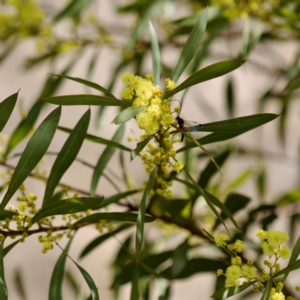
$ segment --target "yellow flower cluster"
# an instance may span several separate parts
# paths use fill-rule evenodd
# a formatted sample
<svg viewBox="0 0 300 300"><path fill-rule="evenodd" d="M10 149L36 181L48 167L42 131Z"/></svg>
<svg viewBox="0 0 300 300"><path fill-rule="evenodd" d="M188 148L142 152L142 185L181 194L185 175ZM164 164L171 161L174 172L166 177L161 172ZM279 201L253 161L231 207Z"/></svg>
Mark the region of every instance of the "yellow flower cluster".
<svg viewBox="0 0 300 300"><path fill-rule="evenodd" d="M289 236L284 232L277 230L268 230L270 231L259 230L256 234L262 241L261 246L264 253L270 257L275 256L276 260L276 262L278 258L285 259L289 258L290 254L290 250L286 245L282 245L289 240Z"/></svg>
<svg viewBox="0 0 300 300"><path fill-rule="evenodd" d="M223 233L218 234L215 238L215 242L218 247L226 248L232 256L231 259L231 266L227 268L225 274L222 269L217 271L217 276L224 275L226 279L225 283L226 287L237 286L246 282L254 280L258 283L253 286L253 291L258 291L261 287L265 287L266 284L276 272L280 271L281 267L279 263L277 262L279 258L286 259L290 256L290 251L287 246L283 245L289 238L287 234L281 231L275 230L263 231L265 230L258 230L256 234L262 241L261 245L263 252L270 257L274 256L275 260L273 263L269 260L265 260L264 263L269 269L269 271L263 269L259 276L257 276L257 268L253 264L253 260L248 260L246 264L243 264L241 257L236 254L243 251L243 245L242 241L238 240L233 244L226 244L230 239L228 235ZM279 278L278 280L272 280L276 287L272 289L271 300L281 300L286 298L282 292L283 285Z"/></svg>
<svg viewBox="0 0 300 300"><path fill-rule="evenodd" d="M145 106L145 110L136 115L136 121L139 127L145 131L145 133L141 138L142 141L150 135L155 135L155 140L157 144L149 144L147 152L140 156L145 163L146 172L151 172L155 165L159 165L162 171L167 174L171 165L175 171L178 172L184 167L182 162L175 162L173 166L170 161L171 158L175 158L175 152L173 142L170 134L171 124L175 124L174 117L171 112L170 103L169 99L162 99L163 92L159 86L152 85L154 78L152 74L148 74L145 78L127 72L122 75L122 81L126 86L122 92L122 96L125 100L132 101L132 105L138 107ZM170 79L166 79L166 89L170 90L175 87L175 83Z"/></svg>

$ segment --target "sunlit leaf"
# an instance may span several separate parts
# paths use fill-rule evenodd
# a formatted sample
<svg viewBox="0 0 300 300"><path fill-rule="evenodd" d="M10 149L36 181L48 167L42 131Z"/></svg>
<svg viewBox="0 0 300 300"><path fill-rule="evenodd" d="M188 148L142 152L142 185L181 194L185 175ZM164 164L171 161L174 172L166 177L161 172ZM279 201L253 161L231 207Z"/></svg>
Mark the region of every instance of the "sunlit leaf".
<svg viewBox="0 0 300 300"><path fill-rule="evenodd" d="M142 141L138 143L137 142L137 147L133 150L131 152L131 160L133 160L144 148L153 137L155 135L149 135L147 138Z"/></svg>
<svg viewBox="0 0 300 300"><path fill-rule="evenodd" d="M172 78L173 81L177 82L177 81L181 75L195 55L205 31L207 23L208 10L206 9L199 17L196 23L193 28L193 29L188 38L182 51L179 59L175 68Z"/></svg>
<svg viewBox="0 0 300 300"><path fill-rule="evenodd" d="M45 206L40 210L37 213L32 219L31 222L34 223L38 221L43 218L50 216L67 214L71 214L80 212L85 211L89 209L99 209L101 204L102 199L98 198L87 198L79 197L77 198L70 198L65 200L61 200L53 203L51 203Z"/></svg>
<svg viewBox="0 0 300 300"><path fill-rule="evenodd" d="M150 192L154 183L156 174L157 172L157 168L154 168L145 188L142 199L140 205L137 222L136 237L136 257L138 261L142 249L144 232L144 227L145 217L146 207L147 207L150 196Z"/></svg>
<svg viewBox="0 0 300 300"><path fill-rule="evenodd" d="M81 78L73 77L68 76L59 74L51 74L51 75L60 77L72 80L73 81L78 82L84 84L84 85L95 89L102 92L102 93L111 98L115 98L115 96L109 91L103 87L98 84Z"/></svg>
<svg viewBox="0 0 300 300"><path fill-rule="evenodd" d="M45 98L40 99L45 102L54 104L59 105L86 105L107 106L115 106L128 107L132 105L133 104L129 101L125 101L110 97L88 94L84 94L80 95L68 95Z"/></svg>
<svg viewBox="0 0 300 300"><path fill-rule="evenodd" d="M33 135L26 146L23 152L12 176L8 189L0 205L0 210L4 210L5 206L20 186L40 161L46 152L52 140L56 130L59 120L62 108L58 107L46 117L46 119L42 122Z"/></svg>
<svg viewBox="0 0 300 300"><path fill-rule="evenodd" d="M138 106L140 107L132 106L127 108L121 111L116 117L113 121L113 123L117 124L121 124L126 122L134 117L141 112L145 110L148 106L146 105L144 106Z"/></svg>
<svg viewBox="0 0 300 300"><path fill-rule="evenodd" d="M66 254L68 253L72 240L73 239L70 239L65 249L61 254L57 262L56 263L54 268L52 274L49 287L48 300L54 300L52 299L59 300L63 300L62 293L62 289L65 265L66 260L67 256Z"/></svg>
<svg viewBox="0 0 300 300"><path fill-rule="evenodd" d="M74 128L65 142L62 148L56 158L51 170L47 181L43 203L43 207L50 203L52 197L55 189L64 174L69 168L75 159L81 147L83 142L89 125L90 117L90 110L88 110L81 118Z"/></svg>
<svg viewBox="0 0 300 300"><path fill-rule="evenodd" d="M4 258L3 248L4 244L4 240L3 239L0 243L0 299L7 300L8 298L8 293L5 279L4 266L3 258Z"/></svg>
<svg viewBox="0 0 300 300"><path fill-rule="evenodd" d="M215 292L211 297L214 299L223 299L228 298L239 293L243 291L254 284L255 282L256 281L251 281L249 282L248 282L239 286L229 287L221 289Z"/></svg>
<svg viewBox="0 0 300 300"><path fill-rule="evenodd" d="M154 85L159 85L160 77L160 52L158 39L154 28L151 22L152 21L149 21L149 25L151 38L152 56L152 71L154 78Z"/></svg>
<svg viewBox="0 0 300 300"><path fill-rule="evenodd" d="M95 167L91 183L91 195L95 195L98 183L101 176L106 166L113 155L115 153L116 149L115 147L107 146L102 153ZM122 139L124 134L125 129L124 125L121 125L116 132L112 138L112 141L119 143Z"/></svg>
<svg viewBox="0 0 300 300"><path fill-rule="evenodd" d="M97 222L103 220L119 222L137 222L137 214L131 213L112 212L110 213L96 213L83 218L76 222L74 225L76 225L84 223L88 223ZM145 222L151 222L155 221L155 218L149 216L145 216Z"/></svg>
<svg viewBox="0 0 300 300"><path fill-rule="evenodd" d="M0 131L1 133L3 129L9 119L14 108L18 97L18 92L8 97L0 103Z"/></svg>
<svg viewBox="0 0 300 300"><path fill-rule="evenodd" d="M221 76L230 72L238 68L243 64L246 62L243 60L228 60L230 61L225 61L216 63L202 69L193 74L189 77L182 83L179 85L174 89L165 93L164 98L164 99L169 98L175 94L192 86L211 79Z"/></svg>
<svg viewBox="0 0 300 300"><path fill-rule="evenodd" d="M101 235L95 239L90 242L82 251L80 255L80 259L81 258L85 256L101 244L106 240L114 236L118 233L132 226L132 224L122 224L114 230L113 230Z"/></svg>

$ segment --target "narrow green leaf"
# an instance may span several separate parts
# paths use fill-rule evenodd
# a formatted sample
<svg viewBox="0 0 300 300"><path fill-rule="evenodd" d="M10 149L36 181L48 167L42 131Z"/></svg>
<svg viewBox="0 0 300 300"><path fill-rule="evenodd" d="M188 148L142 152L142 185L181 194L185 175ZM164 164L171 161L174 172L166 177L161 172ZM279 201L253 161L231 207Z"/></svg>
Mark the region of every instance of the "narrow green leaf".
<svg viewBox="0 0 300 300"><path fill-rule="evenodd" d="M14 248L20 241L21 240L18 240L14 242L9 245L3 249L3 257L7 255L5 254L8 254L10 250Z"/></svg>
<svg viewBox="0 0 300 300"><path fill-rule="evenodd" d="M0 131L1 133L3 129L9 119L14 108L17 100L18 94L18 92L8 97L0 103Z"/></svg>
<svg viewBox="0 0 300 300"><path fill-rule="evenodd" d="M233 78L230 78L227 83L226 90L226 104L227 112L229 117L233 117L234 116L235 102L236 102L235 98L234 87Z"/></svg>
<svg viewBox="0 0 300 300"><path fill-rule="evenodd" d="M125 109L120 112L113 121L113 123L117 124L121 124L124 123L134 117L141 112L145 110L148 106L146 105L144 106L140 106L138 107L132 106Z"/></svg>
<svg viewBox="0 0 300 300"><path fill-rule="evenodd" d="M50 172L46 187L45 189L45 193L42 207L50 203L52 197L55 189L61 179L63 175L69 168L75 159L83 143L89 125L90 117L90 108L81 118L78 122L65 142L62 148L57 156L55 161Z"/></svg>
<svg viewBox="0 0 300 300"><path fill-rule="evenodd" d="M215 165L212 161L209 161L209 162L202 172L201 173L198 182L199 186L203 187L201 188L206 188L208 184L209 181L212 177L218 170ZM231 151L229 150L226 151L220 154L214 158L219 167L221 167L225 162L229 156L229 155Z"/></svg>
<svg viewBox="0 0 300 300"><path fill-rule="evenodd" d="M0 220L5 220L7 218L12 219L12 217L18 215L18 213L13 211L6 210L2 210L1 212L0 210Z"/></svg>
<svg viewBox="0 0 300 300"><path fill-rule="evenodd" d="M145 217L146 207L147 207L150 196L150 192L154 183L156 174L157 172L157 168L155 167L151 175L144 191L144 192L140 205L137 222L136 237L136 259L139 260L140 255L143 243L144 227Z"/></svg>
<svg viewBox="0 0 300 300"><path fill-rule="evenodd" d="M92 0L73 0L57 15L56 16L53 21L56 22L58 22L64 19L73 17L77 15L87 6L91 3L92 3Z"/></svg>
<svg viewBox="0 0 300 300"><path fill-rule="evenodd" d="M188 239L186 239L183 243L176 248L175 249L172 258L173 262L172 269L172 277L176 277L177 275L181 273L181 272L185 267L188 261L187 253L189 248L188 241Z"/></svg>
<svg viewBox="0 0 300 300"><path fill-rule="evenodd" d="M103 87L96 83L80 78L76 77L72 77L64 75L58 74L51 74L51 75L60 77L72 80L73 81L78 82L84 84L84 85L95 89L102 92L102 93L111 98L115 98L115 96L109 91Z"/></svg>
<svg viewBox="0 0 300 300"><path fill-rule="evenodd" d="M37 129L34 134L29 141L24 150L13 174L7 191L0 205L0 210L3 210L10 199L42 158L49 146L52 140L56 130L59 120L61 112L61 107L58 107L46 117L44 121L40 125Z"/></svg>
<svg viewBox="0 0 300 300"><path fill-rule="evenodd" d="M299 236L296 243L293 248L292 252L288 265L292 265L296 261L300 254L300 236ZM286 272L284 277L283 277L282 281L284 284L289 274L289 272Z"/></svg>
<svg viewBox="0 0 300 300"><path fill-rule="evenodd" d="M4 256L4 252L3 248L4 244L4 241L1 241L0 244L0 299L7 300L8 298L8 292L5 279L4 266L4 262L3 260Z"/></svg>
<svg viewBox="0 0 300 300"><path fill-rule="evenodd" d="M179 59L175 68L174 73L172 79L173 81L178 82L177 81L185 69L193 58L196 53L201 41L205 31L207 23L208 10L206 8L204 11L199 17L195 25L194 26L192 31L188 38L187 42L186 42Z"/></svg>
<svg viewBox="0 0 300 300"><path fill-rule="evenodd" d="M79 270L84 278L90 289L91 295L90 299L91 298L93 300L100 300L99 293L98 295L98 290L94 281L88 272L83 268L79 265L72 259L72 260Z"/></svg>
<svg viewBox="0 0 300 300"><path fill-rule="evenodd" d="M65 266L66 256L69 250L72 240L73 239L70 239L65 249L61 254L53 270L50 282L48 296L48 300L54 300L52 299L59 300L63 300L62 293L62 288L64 273Z"/></svg>
<svg viewBox="0 0 300 300"><path fill-rule="evenodd" d="M134 269L133 275L132 279L131 290L130 300L139 300L139 269L137 264Z"/></svg>
<svg viewBox="0 0 300 300"><path fill-rule="evenodd" d="M169 91L164 95L164 99L169 98L175 94L179 92L192 86L211 79L221 76L230 72L236 69L246 62L243 60L228 60L230 61L225 61L216 63L202 69L193 74L189 77L182 83L174 89L170 91Z"/></svg>
<svg viewBox="0 0 300 300"><path fill-rule="evenodd" d="M239 293L243 291L254 284L255 282L256 281L251 281L239 286L230 287L221 289L215 292L211 297L218 300L219 299L223 299L228 298Z"/></svg>
<svg viewBox="0 0 300 300"><path fill-rule="evenodd" d="M237 223L234 219L230 211L221 201L211 194L206 191L206 194L209 199L213 205L214 205L220 208L222 212L222 214L218 220L224 224L224 220L222 216L223 215L225 214L232 222L237 229L240 229Z"/></svg>
<svg viewBox="0 0 300 300"><path fill-rule="evenodd" d="M96 213L92 215L83 218L76 222L74 225L83 224L81 223L97 222L101 220L113 221L120 222L133 222L133 223L137 222L137 216L139 215L132 213L113 212L109 213ZM145 222L151 222L155 221L155 218L149 216L145 216Z"/></svg>
<svg viewBox="0 0 300 300"><path fill-rule="evenodd" d="M298 261L297 259L294 263L290 264L285 268L278 272L273 275L274 278L284 274L288 274L293 271L299 269L300 269L300 258Z"/></svg>
<svg viewBox="0 0 300 300"><path fill-rule="evenodd" d="M14 275L14 282L16 287L16 291L17 291L22 300L27 300L26 293L25 289L26 285L24 281L24 277L23 277L20 269L19 268L15 270Z"/></svg>
<svg viewBox="0 0 300 300"><path fill-rule="evenodd" d="M101 235L89 243L83 250L80 255L80 258L82 258L85 256L101 244L106 240L120 232L132 226L131 224L123 224L114 230Z"/></svg>
<svg viewBox="0 0 300 300"><path fill-rule="evenodd" d="M78 197L80 198L71 198L51 203L45 206L39 211L37 213L32 219L30 222L35 223L43 218L50 216L67 214L71 214L91 209L96 210L94 209L99 209L101 204L102 199L98 198L82 197Z"/></svg>
<svg viewBox="0 0 300 300"><path fill-rule="evenodd" d="M27 136L32 129L39 115L43 102L39 101L37 101L32 107L29 112L25 119L22 120L18 125L11 135L7 145L7 147L4 154L4 158L6 158L13 149Z"/></svg>
<svg viewBox="0 0 300 300"><path fill-rule="evenodd" d="M45 102L54 104L59 105L87 105L108 106L116 106L127 107L131 106L132 103L129 101L125 101L110 97L88 94L84 94L80 95L68 95L45 98L40 99Z"/></svg>
<svg viewBox="0 0 300 300"><path fill-rule="evenodd" d="M155 135L151 135L149 136L145 139L142 141L138 143L137 142L137 147L133 150L131 152L130 157L131 155L131 160L133 160L144 148L153 137Z"/></svg>
<svg viewBox="0 0 300 300"><path fill-rule="evenodd" d="M269 300L270 298L272 287L272 280L270 280L268 281L263 294L260 300Z"/></svg>
<svg viewBox="0 0 300 300"><path fill-rule="evenodd" d="M229 131L230 129L228 128L224 130L229 130L224 132L223 133L222 128L219 128L220 124L216 124L216 123L227 122L227 121L223 121L211 123L206 124L210 131L213 130L218 131L203 137L197 140L197 141L203 145L209 144L211 143L223 141L235 137L255 128L264 124L278 117L280 115L270 114L260 114L263 115L267 115L267 116L263 116L260 119L260 115L254 115L259 117L258 118L254 117L254 122L247 122L246 127L241 124L239 125L244 127L243 131L234 131L234 129L231 130L233 131ZM185 151L189 149L197 147L197 145L193 143L189 143L188 145L177 150L178 153ZM230 120L227 120L229 121L236 120L232 122L234 123L238 119L251 117L249 116ZM262 121L262 123L258 125L258 121ZM234 127L232 123L230 128ZM214 124L211 128L210 124Z"/></svg>
<svg viewBox="0 0 300 300"><path fill-rule="evenodd" d="M122 145L122 144L117 143L117 142L105 139L102 138L94 135L89 134L85 134L85 139L95 143L104 144L108 146L114 147L125 151L131 151L131 149ZM58 125L58 129L65 132L71 133L72 131L72 129L67 128L59 126Z"/></svg>
<svg viewBox="0 0 300 300"><path fill-rule="evenodd" d="M102 153L95 167L91 183L91 195L95 196L95 194L100 177L102 174L106 166L116 150L116 148L115 147L107 146ZM121 141L124 134L125 129L124 125L121 125L116 132L112 138L112 141L120 143L119 142Z"/></svg>
<svg viewBox="0 0 300 300"><path fill-rule="evenodd" d="M131 191L122 192L104 199L102 201L99 208L102 208L107 206L113 203L115 203L121 199L126 198L126 197L136 193L140 190L129 190Z"/></svg>
<svg viewBox="0 0 300 300"><path fill-rule="evenodd" d="M160 77L160 53L159 44L158 40L157 35L151 21L149 21L149 25L151 38L152 58L152 70L154 78L154 83L155 85L159 85Z"/></svg>
<svg viewBox="0 0 300 300"><path fill-rule="evenodd" d="M262 125L271 121L277 118L280 115L274 114L265 113L263 114L259 114L246 116L227 120L209 123L203 124L202 125L201 131L208 132L223 133L244 132Z"/></svg>
<svg viewBox="0 0 300 300"><path fill-rule="evenodd" d="M287 91L291 92L292 91L300 87L300 73L299 75L292 79L287 85L284 90Z"/></svg>

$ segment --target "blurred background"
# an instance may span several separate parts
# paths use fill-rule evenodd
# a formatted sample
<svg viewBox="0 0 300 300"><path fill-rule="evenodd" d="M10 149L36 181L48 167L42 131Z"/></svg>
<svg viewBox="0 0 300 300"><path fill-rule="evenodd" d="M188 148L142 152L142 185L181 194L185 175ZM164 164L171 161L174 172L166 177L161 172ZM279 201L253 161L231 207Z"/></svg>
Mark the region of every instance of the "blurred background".
<svg viewBox="0 0 300 300"><path fill-rule="evenodd" d="M264 112L281 114L280 118L232 140L206 147L216 153L231 149L231 156L222 169L223 175L216 174L209 189L217 191L220 197L233 190L252 198L250 208L260 204L277 206L269 222L273 228L289 231L293 241L299 232L300 194L299 181L299 154L300 122L299 89L288 88L299 75L299 42L300 30L298 1L260 0L238 1L224 0L200 1L141 1L102 1L98 0L80 1L36 1L12 0L0 2L0 76L2 100L20 89L18 107L3 132L9 139L2 138L2 149L6 149L10 137L19 123L23 120L39 98L59 95L97 93L81 84L50 74L64 74L89 80L109 88L118 99L122 89L121 74L126 71L143 76L151 72L151 41L148 28L148 20L152 21L159 38L162 60L162 80L171 76L185 41L199 13L207 7L209 14L208 27L196 57L192 62L186 74L178 82L183 81L186 76L212 63L237 58L247 59L246 63L236 71L193 87L185 94L180 116L185 119L205 123ZM10 299L45 299L53 267L61 252L58 247L43 255L37 237L31 236L25 243L11 250L5 262L6 276ZM127 233L103 244L79 262L95 280L101 299L118 299L111 289L114 271L112 263ZM197 273L187 278L173 282L170 299L208 299L213 294L215 273ZM112 121L118 112L117 108L93 108L89 132L110 140L117 128ZM158 246L163 250L174 248L188 233L160 224L154 228L146 227L149 244L163 238L164 242ZM63 177L62 182L87 192L93 169L77 161ZM117 192L108 178L119 179L119 159L116 153L106 172L107 177L101 179L97 193L106 197ZM69 254L76 260L86 244L100 234L94 227L81 229L76 236ZM139 157L130 163L129 155L124 159L134 187L140 187L147 178ZM80 106L63 107L60 125L72 129L87 108ZM70 277L75 278L83 291L88 291L74 266L69 261L66 268L69 272L64 292L65 299L76 299ZM105 146L86 142L81 149L78 157L93 165ZM26 184L27 191L43 197L44 184L31 177ZM68 135L58 130L48 151L58 152ZM7 162L15 166L26 139L11 149ZM35 127L54 109L54 105L44 104L35 122ZM126 124L126 135L140 136L141 132L132 120ZM56 156L46 155L46 161L40 164L40 172L49 171ZM129 299L130 288L128 284L120 287L119 299ZM204 168L208 161L207 156L192 168L198 171ZM236 219L243 222L249 212L240 211ZM20 282L24 282L26 298L20 297ZM122 143L131 148L135 148L135 142L128 142L126 137ZM163 288L164 282L156 282L158 291ZM158 292L154 292L150 299L158 299ZM184 192L175 185L174 190L179 194ZM175 99L182 100L183 94L178 94ZM202 133L195 133L195 138L200 138ZM120 184L119 188L123 191L126 187ZM197 208L201 211L203 203Z"/></svg>

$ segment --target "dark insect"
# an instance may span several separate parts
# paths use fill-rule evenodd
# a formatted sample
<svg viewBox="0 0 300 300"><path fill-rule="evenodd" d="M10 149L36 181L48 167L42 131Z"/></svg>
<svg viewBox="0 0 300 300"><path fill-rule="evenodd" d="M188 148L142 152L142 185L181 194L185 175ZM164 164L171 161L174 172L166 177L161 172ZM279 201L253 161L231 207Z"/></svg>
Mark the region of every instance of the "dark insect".
<svg viewBox="0 0 300 300"><path fill-rule="evenodd" d="M188 121L185 120L178 116L177 115L176 119L179 128L184 131L194 132L201 131L202 127L202 124L194 122ZM181 137L181 142L183 142L184 138L184 134L182 134Z"/></svg>

